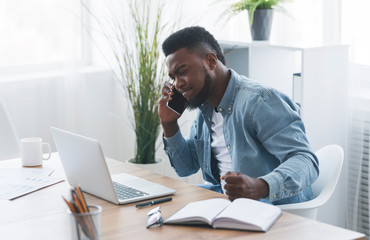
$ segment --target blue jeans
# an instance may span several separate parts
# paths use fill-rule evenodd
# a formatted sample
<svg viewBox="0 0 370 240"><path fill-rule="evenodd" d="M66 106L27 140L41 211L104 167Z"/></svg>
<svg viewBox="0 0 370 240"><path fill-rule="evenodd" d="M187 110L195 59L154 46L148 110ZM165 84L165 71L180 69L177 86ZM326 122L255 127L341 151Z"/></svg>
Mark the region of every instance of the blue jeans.
<svg viewBox="0 0 370 240"><path fill-rule="evenodd" d="M199 184L196 186L200 187L210 190L220 193L223 193L222 189L220 185L206 184Z"/></svg>

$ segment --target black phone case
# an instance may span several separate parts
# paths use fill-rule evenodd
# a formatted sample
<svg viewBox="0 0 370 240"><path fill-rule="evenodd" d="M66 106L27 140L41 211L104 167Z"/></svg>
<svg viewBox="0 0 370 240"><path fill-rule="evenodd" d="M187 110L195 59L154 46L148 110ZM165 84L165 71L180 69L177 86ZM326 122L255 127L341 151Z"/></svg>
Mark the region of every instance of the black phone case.
<svg viewBox="0 0 370 240"><path fill-rule="evenodd" d="M171 96L172 98L172 100L168 102L167 101L167 106L172 110L178 114L180 115L185 111L187 102L186 98L183 97L181 93L180 93L174 88L173 87L172 92L175 93Z"/></svg>

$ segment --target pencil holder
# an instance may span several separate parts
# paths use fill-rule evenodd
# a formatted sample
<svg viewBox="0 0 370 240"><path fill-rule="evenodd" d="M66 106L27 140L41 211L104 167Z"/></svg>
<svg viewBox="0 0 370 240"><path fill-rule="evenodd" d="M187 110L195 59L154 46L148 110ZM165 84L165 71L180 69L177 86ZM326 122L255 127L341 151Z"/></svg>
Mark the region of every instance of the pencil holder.
<svg viewBox="0 0 370 240"><path fill-rule="evenodd" d="M70 216L70 220L72 232L72 239L77 240L100 240L101 226L101 214L102 210L101 206L97 205L91 205L87 207L89 208L89 212L85 213L73 213L68 209L67 211Z"/></svg>

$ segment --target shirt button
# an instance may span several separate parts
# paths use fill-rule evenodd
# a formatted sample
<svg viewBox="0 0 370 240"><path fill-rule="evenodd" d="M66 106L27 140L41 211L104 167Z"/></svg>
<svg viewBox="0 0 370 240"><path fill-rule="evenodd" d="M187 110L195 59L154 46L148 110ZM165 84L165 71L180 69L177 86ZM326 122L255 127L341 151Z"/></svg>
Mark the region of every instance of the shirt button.
<svg viewBox="0 0 370 240"><path fill-rule="evenodd" d="M221 108L220 106L219 111L222 112L223 110L222 106Z"/></svg>
<svg viewBox="0 0 370 240"><path fill-rule="evenodd" d="M233 109L230 107L229 106L228 111L231 111Z"/></svg>
<svg viewBox="0 0 370 240"><path fill-rule="evenodd" d="M277 197L275 193L273 196L273 198L276 198Z"/></svg>
<svg viewBox="0 0 370 240"><path fill-rule="evenodd" d="M293 193L290 193L290 197L294 196L293 195Z"/></svg>
<svg viewBox="0 0 370 240"><path fill-rule="evenodd" d="M229 151L231 149L230 145L228 145L227 148Z"/></svg>

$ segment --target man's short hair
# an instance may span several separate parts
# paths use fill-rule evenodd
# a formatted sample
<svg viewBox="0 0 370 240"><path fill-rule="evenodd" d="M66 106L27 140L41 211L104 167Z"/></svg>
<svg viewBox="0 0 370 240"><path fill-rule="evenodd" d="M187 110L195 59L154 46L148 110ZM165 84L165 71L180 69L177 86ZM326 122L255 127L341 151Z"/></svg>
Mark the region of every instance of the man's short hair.
<svg viewBox="0 0 370 240"><path fill-rule="evenodd" d="M188 27L178 31L172 34L164 41L162 45L162 49L166 57L171 54L182 48L193 49L208 50L214 53L221 62L226 66L225 58L220 46L214 37L206 30L202 27L196 26Z"/></svg>

